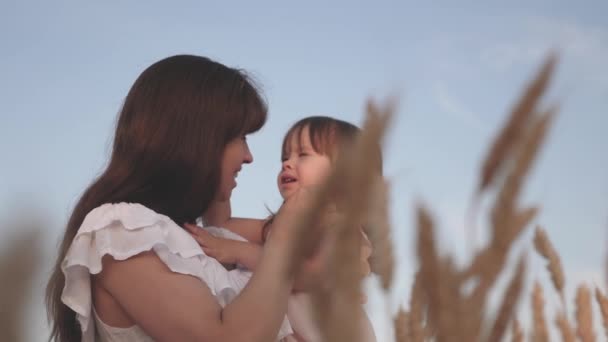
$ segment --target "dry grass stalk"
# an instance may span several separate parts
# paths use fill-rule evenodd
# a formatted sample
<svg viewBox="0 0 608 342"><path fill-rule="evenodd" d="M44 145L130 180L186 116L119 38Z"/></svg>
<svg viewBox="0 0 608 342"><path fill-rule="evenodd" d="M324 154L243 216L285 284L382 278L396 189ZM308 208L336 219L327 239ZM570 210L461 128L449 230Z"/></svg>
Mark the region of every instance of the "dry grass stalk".
<svg viewBox="0 0 608 342"><path fill-rule="evenodd" d="M418 234L417 251L420 267L420 280L424 300L427 304L427 326L436 341L465 340L476 340L471 338L471 318L465 314L464 299L461 295L460 290L459 275L450 258L439 258L434 241L434 226L431 216L421 205L417 210Z"/></svg>
<svg viewBox="0 0 608 342"><path fill-rule="evenodd" d="M434 240L434 224L430 215L422 206L418 206L417 213L418 230L417 251L420 267L420 282L424 300L427 305L427 328L436 341L465 340L471 330L466 328L468 317L463 316L463 299L460 294L460 287L458 275L450 259L446 258L442 259L438 255Z"/></svg>
<svg viewBox="0 0 608 342"><path fill-rule="evenodd" d="M501 239L501 242L494 242L479 252L477 254L466 271L463 272L463 277L467 278L487 272L493 269L498 270L502 269L503 264L505 260L507 250L503 248L496 248L495 245L508 246L516 240L516 239L537 215L539 210L535 207L531 207L519 211L513 214L512 222L512 228L509 232L505 232L496 238Z"/></svg>
<svg viewBox="0 0 608 342"><path fill-rule="evenodd" d="M410 315L407 311L399 310L399 311L394 321L394 325L395 335L396 342L413 342L409 328Z"/></svg>
<svg viewBox="0 0 608 342"><path fill-rule="evenodd" d="M596 299L597 302L599 306L602 317L602 321L606 336L608 339L608 298L596 287L595 291Z"/></svg>
<svg viewBox="0 0 608 342"><path fill-rule="evenodd" d="M520 219L522 215L516 213L515 209L520 190L543 139L553 116L554 112L550 111L535 121L521 144L519 153L516 157L513 168L507 177L499 193L492 212L492 238L489 246L478 253L473 262L469 271L464 273L468 276L475 274L479 276L479 283L472 295L472 305L478 310L484 303L488 292L493 285L504 266L510 247L523 230L527 221ZM532 219L534 211L526 211L526 217Z"/></svg>
<svg viewBox="0 0 608 342"><path fill-rule="evenodd" d="M507 231L503 231L503 234L494 236L500 242L493 241L485 248L478 253L470 265L462 274L463 279L473 278L478 280L478 283L469 297L466 307L466 314L469 319L469 323L474 325L468 328L471 331L468 336L477 336L481 328L483 321L483 311L486 298L487 295L505 265L508 251L511 245L524 229L533 219L539 210L533 207L512 214L512 223L511 230Z"/></svg>
<svg viewBox="0 0 608 342"><path fill-rule="evenodd" d="M393 114L394 109L391 105L381 109L369 101L366 121L354 146L348 153L342 153L326 187L328 192L343 215L344 220L335 226L334 231L339 242L335 247L330 262L329 281L333 286L328 289L319 289L313 293L313 302L317 315L317 319L324 341L358 341L365 337L360 323L364 313L360 305L361 286L360 267L361 236L360 231L368 215L368 200L371 196L373 181L378 172L368 160L376 154L389 121ZM357 196L351 196L350 189L357 189Z"/></svg>
<svg viewBox="0 0 608 342"><path fill-rule="evenodd" d="M509 284L504 296L496 318L490 334L489 341L500 341L507 329L509 322L513 318L521 292L523 285L525 270L525 258L522 256L519 261L513 277Z"/></svg>
<svg viewBox="0 0 608 342"><path fill-rule="evenodd" d="M370 259L371 269L373 272L379 275L382 281L382 285L385 290L389 288L393 280L394 260L393 250L391 238L391 230L389 220L389 185L387 180L377 177L374 182L373 186L371 199L369 205L369 216L368 220L369 224L365 225L365 230L373 247L372 255Z"/></svg>
<svg viewBox="0 0 608 342"><path fill-rule="evenodd" d="M540 211L538 207L530 207L524 209L518 210L514 215L513 222L514 220L512 233L515 239L523 230L526 227L534 220Z"/></svg>
<svg viewBox="0 0 608 342"><path fill-rule="evenodd" d="M577 334L582 342L591 342L595 341L595 336L593 330L593 323L591 303L591 297L589 289L584 285L578 286L576 297L577 311L576 309L577 329Z"/></svg>
<svg viewBox="0 0 608 342"><path fill-rule="evenodd" d="M530 129L522 142L517 156L514 161L514 166L512 170L508 175L495 203L491 216L494 236L504 234L504 231L509 231L509 224L514 206L522 188L527 175L533 164L552 122L556 109L552 108L545 112L532 122Z"/></svg>
<svg viewBox="0 0 608 342"><path fill-rule="evenodd" d="M512 111L511 116L498 135L488 153L483 163L478 192L481 192L489 186L494 180L506 161L510 160L510 155L514 150L526 126L530 121L535 110L536 105L545 91L548 85L556 63L556 59L555 55L550 55L544 63L538 74L528 87L521 98Z"/></svg>
<svg viewBox="0 0 608 342"><path fill-rule="evenodd" d="M565 308L564 286L565 280L560 258L550 241L545 231L539 226L536 231L534 239L534 245L537 252L547 260L547 268L551 276L553 285L560 295L562 302Z"/></svg>
<svg viewBox="0 0 608 342"><path fill-rule="evenodd" d="M518 203L520 192L552 121L554 108L539 115L536 106L546 87L554 66L555 58L549 57L539 75L524 94L512 113L504 128L496 139L483 166L479 192L484 190L497 179L498 175L504 175L501 187L498 191L491 213L492 233L490 244L477 253L469 267L459 273L455 271L449 260L441 260L434 244L433 225L429 215L423 208L418 207L418 234L417 249L420 263L421 277L425 290L425 299L428 304L428 326L436 332L436 340L463 340L472 341L479 340L482 326L485 324L483 315L487 296L505 265L509 251L514 242L539 211L536 207L518 210ZM477 282L469 296L462 295L461 286L469 281ZM502 330L500 321L496 328L496 335Z"/></svg>
<svg viewBox="0 0 608 342"><path fill-rule="evenodd" d="M537 210L532 208L516 214L516 202L521 188L533 161L543 140L550 123L552 111L536 120L526 135L521 137L515 144L519 146L518 153L514 158L514 164L497 196L492 213L492 236L490 245L476 255L469 269L465 274L465 278L475 274L481 276L480 284L475 295L484 298L489 288L494 282L504 264L507 252L510 246L536 214Z"/></svg>
<svg viewBox="0 0 608 342"><path fill-rule="evenodd" d="M512 324L511 336L512 342L523 342L523 338L524 334L520 324L516 317L515 319L514 317Z"/></svg>
<svg viewBox="0 0 608 342"><path fill-rule="evenodd" d="M532 335L533 341L538 342L548 342L549 340L547 327L546 322L544 316L544 304L543 292L542 288L538 282L535 282L532 297L533 330Z"/></svg>
<svg viewBox="0 0 608 342"><path fill-rule="evenodd" d="M419 206L417 209L417 224L418 228L417 251L418 259L420 267L419 273L424 295L424 300L428 305L428 324L432 330L436 331L440 330L440 316L442 307L440 285L441 285L439 259L436 249L434 235L434 226L431 217L423 207Z"/></svg>
<svg viewBox="0 0 608 342"><path fill-rule="evenodd" d="M14 242L7 244L5 249L0 256L0 278L3 279L3 285L0 294L0 340L5 341L25 341L23 333L27 320L25 320L25 310L28 299L28 290L32 284L32 278L40 264L39 232L34 231L29 224L23 224L23 227L16 227L19 232L28 231L31 233L25 233L18 237Z"/></svg>
<svg viewBox="0 0 608 342"><path fill-rule="evenodd" d="M420 274L420 270L415 275L410 298L409 325L410 340L413 342L421 342L424 340L426 333L425 334L424 317L426 308L424 300L425 296Z"/></svg>
<svg viewBox="0 0 608 342"><path fill-rule="evenodd" d="M440 310L441 310L439 325L441 332L437 332L438 341L469 340L478 340L479 334L476 316L472 315L468 310L466 299L462 294L459 274L451 258L448 256L440 258L440 278L441 282L439 286L440 292L442 297Z"/></svg>
<svg viewBox="0 0 608 342"><path fill-rule="evenodd" d="M473 321L477 321L477 326L471 330L472 336L476 336L483 320L482 314L487 295L494 284L505 264L510 247L536 213L537 209L530 209L523 211L518 211L517 206L519 195L524 182L551 123L552 111L541 115L534 115L536 111L535 107L546 86L546 82L551 74L554 63L550 57L538 78L536 86L532 86L523 96L503 131L497 138L484 165L495 165L487 168L481 172L489 179L494 178L498 174L505 174L505 180L497 194L491 214L492 232L490 244L475 256L469 268L463 272L463 279L476 277L478 281L468 301L466 311ZM513 133L513 126L523 133ZM487 171L500 166L501 171Z"/></svg>
<svg viewBox="0 0 608 342"><path fill-rule="evenodd" d="M565 314L566 313L561 312L557 314L556 318L555 323L562 337L562 341L565 342L575 342L576 338L575 334Z"/></svg>
<svg viewBox="0 0 608 342"><path fill-rule="evenodd" d="M476 254L470 265L461 272L456 271L449 258L439 256L434 240L434 227L431 217L420 205L417 209L418 232L417 249L424 300L428 306L427 325L433 332L433 337L438 341L452 340L473 341L480 340L481 328L485 325L484 310L487 295L505 266L509 251L517 239L538 213L538 209L534 207L519 209L519 199L522 188L554 117L555 108L539 113L536 107L547 86L554 68L555 56L550 56L534 80L515 107L509 119L493 144L482 168L480 183L476 197L501 177L502 181L490 213L492 232L490 243ZM501 307L488 335L489 341L500 340L504 334L522 288L524 264L520 264L503 298ZM533 296L535 325L533 337L537 341L548 341L548 332L543 313L542 289L537 283ZM517 321L513 321L513 341L523 340L523 335ZM468 296L462 293L462 286L470 281L476 284ZM563 272L560 277L556 272L556 288L563 289Z"/></svg>
<svg viewBox="0 0 608 342"><path fill-rule="evenodd" d="M552 54L547 57L542 67L526 89L514 107L507 121L498 134L487 153L482 165L479 180L479 184L474 196L471 207L471 212L470 216L475 217L474 213L479 204L481 193L497 180L497 178L508 170L510 162L522 153L517 152L524 141L527 128L533 120L537 105L547 88L555 67L556 61L556 55ZM470 219L471 224L470 226L469 239L474 241L475 237L474 219ZM511 208L507 208L509 213Z"/></svg>

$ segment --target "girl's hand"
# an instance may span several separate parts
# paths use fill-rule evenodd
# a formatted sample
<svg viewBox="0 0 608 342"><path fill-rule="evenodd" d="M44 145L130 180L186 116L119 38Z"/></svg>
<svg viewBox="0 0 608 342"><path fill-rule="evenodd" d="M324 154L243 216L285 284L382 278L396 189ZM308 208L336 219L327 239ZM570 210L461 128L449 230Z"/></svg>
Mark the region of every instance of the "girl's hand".
<svg viewBox="0 0 608 342"><path fill-rule="evenodd" d="M186 223L185 227L190 233L202 248L206 255L214 258L223 264L236 264L238 261L238 255L240 242L233 240L216 237L206 231L195 225Z"/></svg>

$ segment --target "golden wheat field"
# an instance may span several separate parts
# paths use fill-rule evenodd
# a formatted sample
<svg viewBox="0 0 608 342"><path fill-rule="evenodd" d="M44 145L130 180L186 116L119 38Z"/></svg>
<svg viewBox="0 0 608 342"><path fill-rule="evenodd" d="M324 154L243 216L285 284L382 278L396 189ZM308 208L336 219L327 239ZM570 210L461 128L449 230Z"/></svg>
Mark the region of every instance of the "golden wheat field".
<svg viewBox="0 0 608 342"><path fill-rule="evenodd" d="M514 104L503 126L487 147L487 152L478 174L478 184L471 205L471 217L487 216L489 241L482 247L469 251L472 256L467 264L459 265L448 250L443 250L437 242L437 218L433 216L433 203L419 202L414 209L416 214L416 227L409 234L415 234L416 270L407 302L392 319L397 342L440 341L550 341L554 335L564 341L602 341L608 336L608 298L599 284L588 283L578 284L575 301L568 303L564 288L569 275L564 272L559 252L552 245L551 238L536 217L542 209L542 203L522 203L521 196L528 178L558 111L557 106L541 107L541 100L548 86L557 63L557 56L549 55ZM332 255L331 287L314 293L315 310L325 341L357 341L361 335L356 325L361 311L357 309L362 288L357 273L359 231L348 228L364 225L374 248L371 263L373 272L379 276L383 289L387 290L392 287L395 271L392 231L402 227L391 227L389 217L389 197L390 185L385 179L378 179L366 161L383 138L396 110L396 98L385 102L368 101L362 135L348 155L341 156L339 166L321 192L317 194L316 204L296 224L306 225L314 217L319 217L329 193L341 188L357 189L356 194L337 198L346 214L331 219L328 224L340 241ZM31 253L36 233L19 237L2 253L0 261L0 277L4 280L0 297L0 341L23 341L23 309L27 299L23 294L41 261L35 253ZM544 289L528 272L529 258L538 258L546 262L546 270L553 287ZM513 255L515 242L524 237L526 231L533 231L532 249ZM518 317L520 302L529 297L531 317L527 318ZM557 294L561 301L554 311L546 310L546 298ZM477 210L480 200L490 203L488 211ZM498 305L489 305L491 292L500 299ZM605 330L598 330L592 319L601 321ZM499 277L506 277L505 286L497 287ZM22 230L36 232L35 227ZM524 286L532 281L533 287ZM598 311L602 316L593 317Z"/></svg>

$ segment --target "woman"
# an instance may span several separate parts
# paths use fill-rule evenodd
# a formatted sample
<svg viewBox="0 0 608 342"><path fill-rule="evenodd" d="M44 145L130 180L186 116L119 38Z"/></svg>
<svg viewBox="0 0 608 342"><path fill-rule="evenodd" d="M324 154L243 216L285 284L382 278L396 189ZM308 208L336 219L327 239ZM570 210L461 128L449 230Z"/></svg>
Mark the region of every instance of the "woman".
<svg viewBox="0 0 608 342"><path fill-rule="evenodd" d="M308 198L305 192L291 200L278 214L276 225L285 226L269 238L256 272L244 289L233 290L229 272L214 259L206 256L196 242L182 227L205 213L212 203L228 201L236 183L235 178L243 165L253 161L245 136L260 129L266 121L266 105L244 73L203 57L182 55L167 58L152 65L141 74L128 93L118 119L111 158L105 171L88 188L77 203L66 228L55 267L47 288L47 308L52 324L51 339L59 341L149 341L273 341L288 333L282 327L295 272L299 265L294 256L296 230L284 224ZM311 242L305 245L315 248L315 237L310 237Z"/></svg>

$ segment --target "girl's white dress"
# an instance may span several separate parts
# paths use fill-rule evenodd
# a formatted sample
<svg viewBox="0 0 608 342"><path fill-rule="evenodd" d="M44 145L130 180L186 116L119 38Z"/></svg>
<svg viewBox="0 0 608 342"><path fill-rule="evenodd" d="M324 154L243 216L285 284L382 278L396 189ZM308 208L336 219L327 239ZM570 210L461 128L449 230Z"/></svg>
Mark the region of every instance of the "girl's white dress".
<svg viewBox="0 0 608 342"><path fill-rule="evenodd" d="M143 252L151 250L174 272L194 276L207 285L222 307L231 302L245 286L250 276L250 272L239 269L228 271L216 260L206 255L190 234L166 216L157 213L143 205L131 203L105 204L93 210L86 216L73 241L62 263L62 269L66 280L61 299L69 307L76 312L81 329L83 342L130 342L153 341L138 325L127 328L118 328L107 325L98 317L92 304L91 285L91 275L102 271L102 256L110 255L117 260L124 260ZM289 321L285 318L277 336L277 340L290 340L294 334Z"/></svg>

